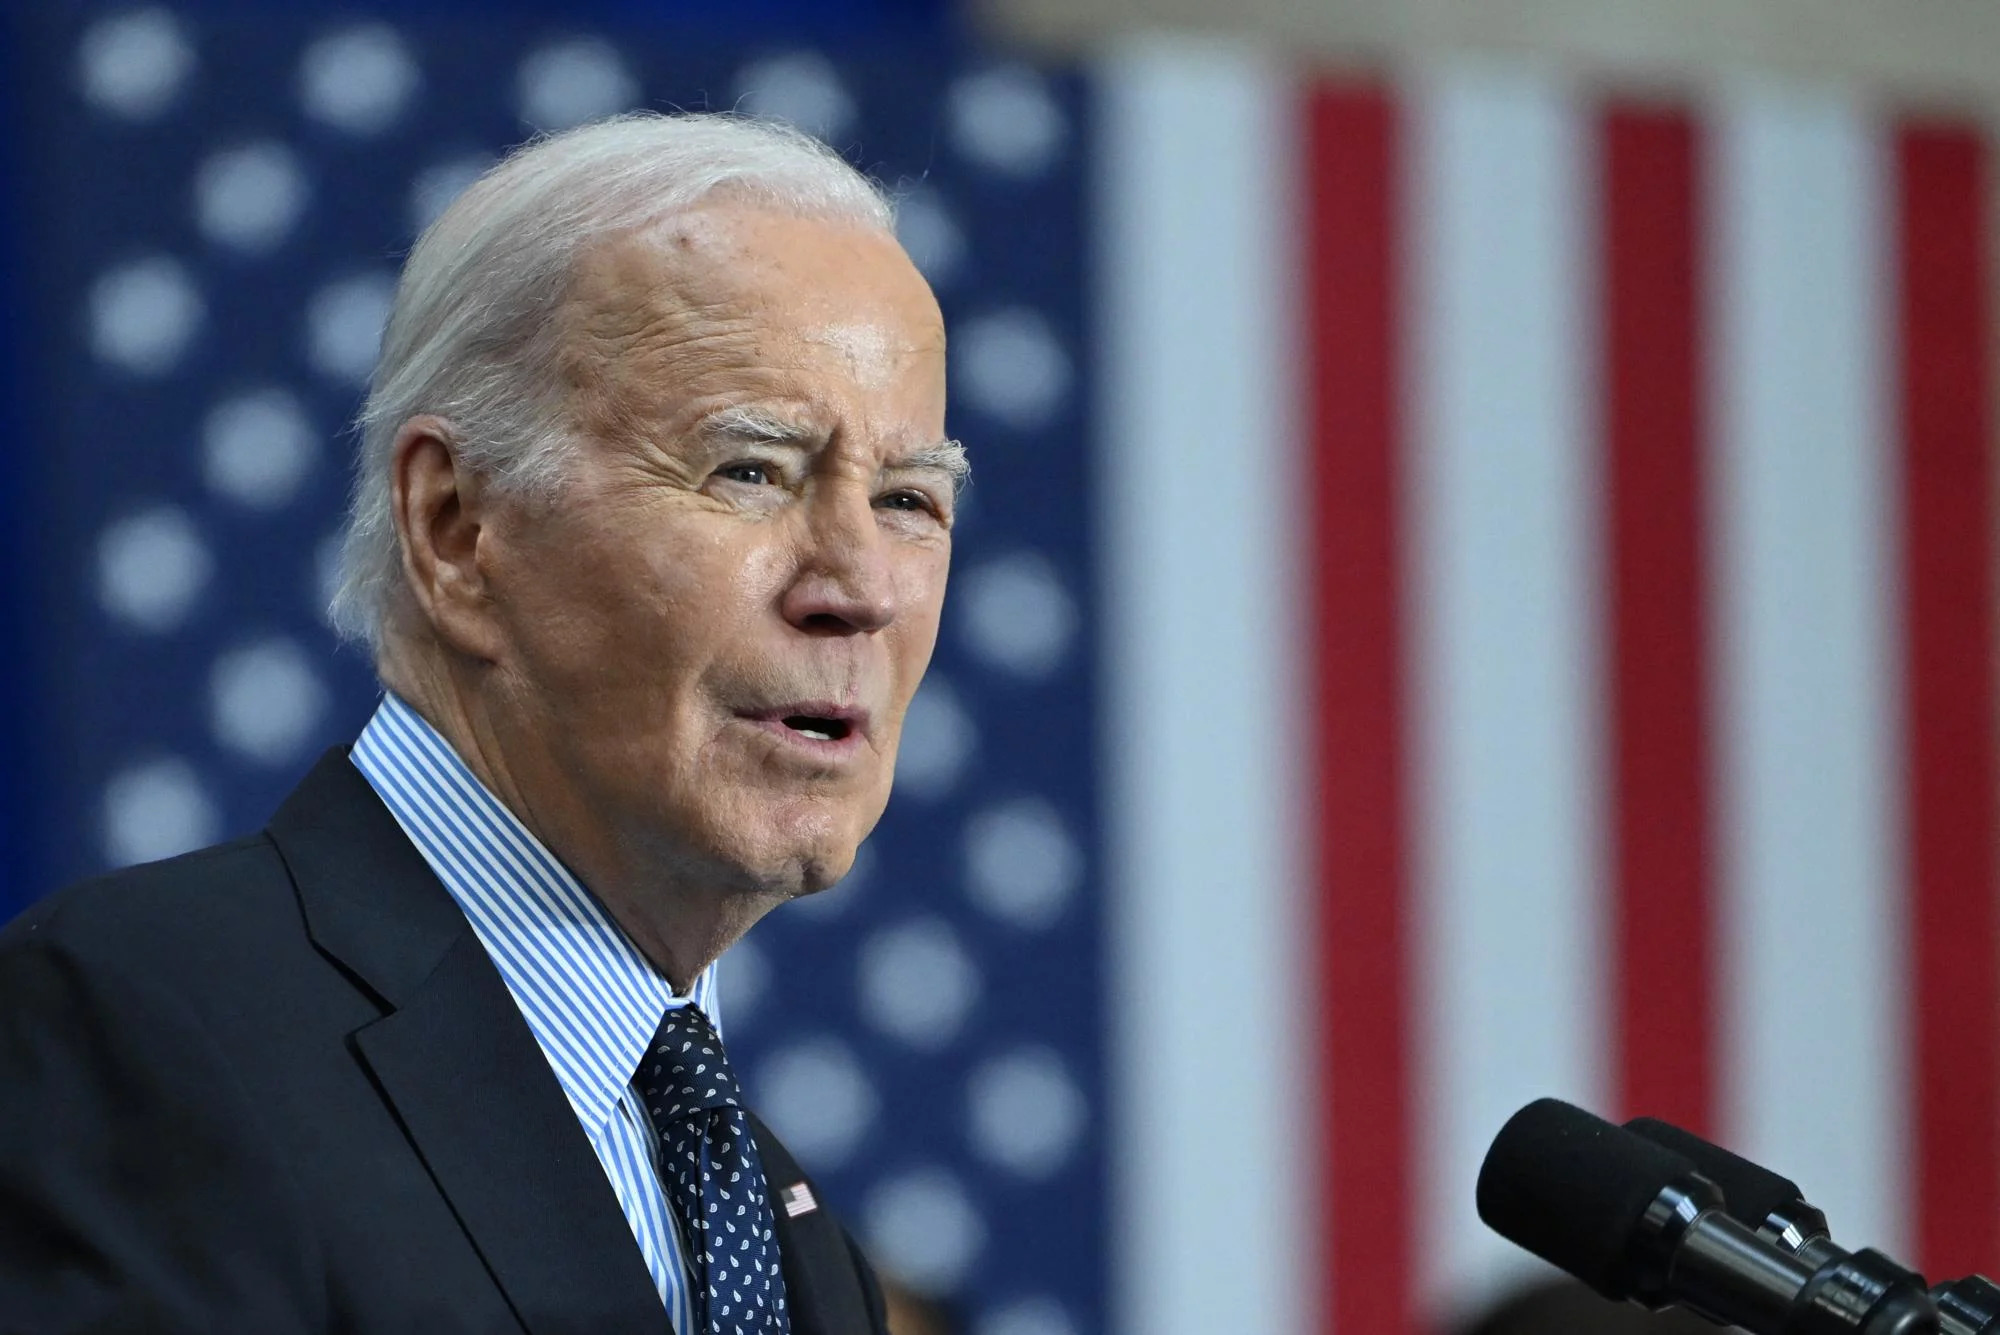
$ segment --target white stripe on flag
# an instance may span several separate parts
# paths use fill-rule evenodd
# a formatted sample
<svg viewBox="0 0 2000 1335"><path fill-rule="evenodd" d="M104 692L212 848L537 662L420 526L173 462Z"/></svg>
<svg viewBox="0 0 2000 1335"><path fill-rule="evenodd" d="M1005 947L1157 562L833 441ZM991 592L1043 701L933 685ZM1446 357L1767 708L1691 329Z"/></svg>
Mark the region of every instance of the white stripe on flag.
<svg viewBox="0 0 2000 1335"><path fill-rule="evenodd" d="M1413 239L1415 422L1412 481L1418 750L1420 1012L1425 1046L1420 1227L1426 1296L1454 1312L1485 1300L1523 1266L1525 1255L1482 1227L1471 1208L1476 1171L1497 1128L1521 1104L1546 1093L1601 1107L1604 990L1598 884L1597 486L1587 431L1592 371L1586 355L1590 193L1579 110L1558 86L1534 76L1452 66L1415 83L1409 227Z"/></svg>
<svg viewBox="0 0 2000 1335"><path fill-rule="evenodd" d="M1905 1139L1901 1070L1900 773L1895 742L1894 475L1888 453L1887 173L1879 132L1848 99L1761 87L1728 98L1714 126L1715 332L1718 662L1722 821L1723 1129L1737 1148L1807 1185L1840 1234L1896 1251L1904 1237L1899 1184Z"/></svg>
<svg viewBox="0 0 2000 1335"><path fill-rule="evenodd" d="M1216 1331L1303 1332L1308 1326L1304 1272L1315 1158L1304 1150L1311 1049L1301 984L1309 881L1299 855L1303 730L1295 619L1300 613L1293 508L1302 492L1290 287L1296 281L1295 100L1280 67L1232 47L1149 41L1122 48L1104 69L1098 206L1104 343L1098 485L1104 547L1103 617L1115 1116L1113 1205L1117 1327L1138 1335L1209 1335Z"/></svg>

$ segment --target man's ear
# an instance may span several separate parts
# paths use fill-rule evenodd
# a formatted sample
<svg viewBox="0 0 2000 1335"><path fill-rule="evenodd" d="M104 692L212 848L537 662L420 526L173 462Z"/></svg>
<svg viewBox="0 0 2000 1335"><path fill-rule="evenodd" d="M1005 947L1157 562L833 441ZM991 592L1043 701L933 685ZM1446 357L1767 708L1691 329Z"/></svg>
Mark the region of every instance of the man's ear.
<svg viewBox="0 0 2000 1335"><path fill-rule="evenodd" d="M486 494L476 473L460 460L455 429L445 418L423 414L405 422L392 442L390 468L391 506L398 534L406 583L417 613L445 646L489 662L497 656L498 636L480 553Z"/></svg>

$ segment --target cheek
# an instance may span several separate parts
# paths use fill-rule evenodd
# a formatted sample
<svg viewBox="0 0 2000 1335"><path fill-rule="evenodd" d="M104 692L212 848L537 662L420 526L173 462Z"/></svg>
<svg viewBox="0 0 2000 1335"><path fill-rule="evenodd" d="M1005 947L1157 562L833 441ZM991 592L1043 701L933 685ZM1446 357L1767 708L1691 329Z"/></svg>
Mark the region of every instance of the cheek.
<svg viewBox="0 0 2000 1335"><path fill-rule="evenodd" d="M919 678L928 664L938 635L949 565L949 556L947 552L940 554L925 553L923 560L910 562L899 579L901 614L897 620L903 633L898 655L899 665ZM906 690L914 690L915 680L906 683Z"/></svg>
<svg viewBox="0 0 2000 1335"><path fill-rule="evenodd" d="M890 633L889 665L893 680L895 745L899 750L902 727L908 708L927 671L939 633L945 575L943 562L932 562L904 571L899 581L902 607Z"/></svg>
<svg viewBox="0 0 2000 1335"><path fill-rule="evenodd" d="M513 554L513 580L509 598L517 641L528 659L542 661L529 671L561 679L572 687L644 680L649 708L668 703L660 688L701 669L734 639L768 596L766 586L783 564L779 555L708 530L690 515L616 515L588 522L555 525ZM617 708L633 707L633 701L620 699Z"/></svg>
<svg viewBox="0 0 2000 1335"><path fill-rule="evenodd" d="M792 558L774 534L758 534L759 540L744 544L724 555L730 570L728 582L737 603L745 608L773 604L792 567Z"/></svg>

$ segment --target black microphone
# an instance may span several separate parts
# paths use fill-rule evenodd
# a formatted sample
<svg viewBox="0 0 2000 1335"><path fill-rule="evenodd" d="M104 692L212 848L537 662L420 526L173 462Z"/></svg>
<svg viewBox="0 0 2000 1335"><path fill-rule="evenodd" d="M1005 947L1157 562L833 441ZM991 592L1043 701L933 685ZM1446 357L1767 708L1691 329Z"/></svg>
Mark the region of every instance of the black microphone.
<svg viewBox="0 0 2000 1335"><path fill-rule="evenodd" d="M1679 1305L1719 1323L1737 1325L1758 1335L1937 1335L1939 1316L1921 1278L1874 1252L1842 1253L1816 1264L1778 1246L1729 1213L1723 1191L1686 1155L1558 1100L1542 1099L1523 1108L1503 1127L1483 1163L1476 1190L1479 1215L1491 1228L1614 1300L1633 1300L1651 1308Z"/></svg>

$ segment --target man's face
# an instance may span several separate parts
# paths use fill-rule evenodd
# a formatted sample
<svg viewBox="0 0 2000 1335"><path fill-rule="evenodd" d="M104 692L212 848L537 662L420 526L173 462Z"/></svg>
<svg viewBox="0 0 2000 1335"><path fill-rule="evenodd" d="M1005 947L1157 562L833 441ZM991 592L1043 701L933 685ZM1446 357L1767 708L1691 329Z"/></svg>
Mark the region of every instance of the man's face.
<svg viewBox="0 0 2000 1335"><path fill-rule="evenodd" d="M548 504L502 508L478 540L503 651L490 677L500 710L555 771L526 790L568 810L547 813L623 872L708 878L721 886L800 894L840 877L886 804L903 716L933 651L949 561L954 479L944 463L945 339L935 299L895 242L884 234L728 204L706 208L586 255L567 317L567 372L580 441L565 490Z"/></svg>

